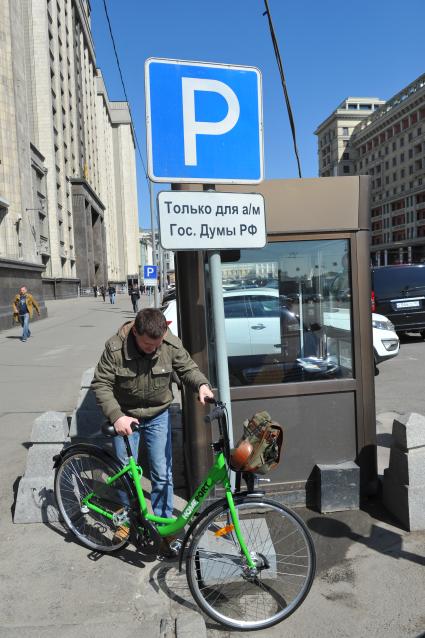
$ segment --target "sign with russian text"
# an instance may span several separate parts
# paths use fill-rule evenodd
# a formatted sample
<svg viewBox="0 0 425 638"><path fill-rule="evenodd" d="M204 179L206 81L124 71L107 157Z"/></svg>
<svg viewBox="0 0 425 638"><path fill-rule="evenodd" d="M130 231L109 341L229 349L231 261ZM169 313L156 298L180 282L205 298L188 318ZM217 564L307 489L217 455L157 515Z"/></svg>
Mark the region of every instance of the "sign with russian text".
<svg viewBox="0 0 425 638"><path fill-rule="evenodd" d="M263 178L263 136L261 74L257 68L209 63L150 58L145 62L145 80L148 172L150 179L156 182L227 183L259 183Z"/></svg>
<svg viewBox="0 0 425 638"><path fill-rule="evenodd" d="M160 243L165 250L206 250L252 248L260 248L266 245L266 236L264 197L260 194L251 194L212 192L163 191L158 194L158 204L160 231Z"/></svg>

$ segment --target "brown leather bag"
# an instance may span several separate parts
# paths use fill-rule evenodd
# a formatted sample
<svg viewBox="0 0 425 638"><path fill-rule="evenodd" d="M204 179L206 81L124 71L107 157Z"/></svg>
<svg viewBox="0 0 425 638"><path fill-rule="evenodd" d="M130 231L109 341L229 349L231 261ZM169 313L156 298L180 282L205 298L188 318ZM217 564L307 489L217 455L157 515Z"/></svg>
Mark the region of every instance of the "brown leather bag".
<svg viewBox="0 0 425 638"><path fill-rule="evenodd" d="M266 474L277 466L280 460L280 456L283 442L283 428L276 422L272 420L268 412L263 411L255 414L251 419L244 421L244 432L234 449L231 450L231 468L237 471L252 472L256 474Z"/></svg>

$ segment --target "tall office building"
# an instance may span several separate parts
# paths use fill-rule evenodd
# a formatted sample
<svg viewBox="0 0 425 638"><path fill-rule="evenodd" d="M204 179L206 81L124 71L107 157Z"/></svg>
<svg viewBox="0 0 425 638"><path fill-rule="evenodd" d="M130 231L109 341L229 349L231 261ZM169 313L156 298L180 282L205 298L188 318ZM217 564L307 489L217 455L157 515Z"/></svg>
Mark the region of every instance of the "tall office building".
<svg viewBox="0 0 425 638"><path fill-rule="evenodd" d="M351 174L370 175L371 197L370 205L372 234L371 259L374 265L425 261L425 73L386 102L374 98L348 99L343 104L357 103L362 114L358 121L354 120L351 131L339 108L317 128L319 151L319 176ZM335 152L335 144L328 146L336 137L339 151ZM368 113L362 105L371 105Z"/></svg>
<svg viewBox="0 0 425 638"><path fill-rule="evenodd" d="M10 315L10 296L25 281L41 298L76 296L78 290L109 282L126 283L127 272L137 272L139 265L137 196L134 135L127 103L109 101L101 73L97 68L90 24L90 0L3 0L0 4L1 74L6 80L0 95L0 275L2 282L0 297L0 328L4 315Z"/></svg>

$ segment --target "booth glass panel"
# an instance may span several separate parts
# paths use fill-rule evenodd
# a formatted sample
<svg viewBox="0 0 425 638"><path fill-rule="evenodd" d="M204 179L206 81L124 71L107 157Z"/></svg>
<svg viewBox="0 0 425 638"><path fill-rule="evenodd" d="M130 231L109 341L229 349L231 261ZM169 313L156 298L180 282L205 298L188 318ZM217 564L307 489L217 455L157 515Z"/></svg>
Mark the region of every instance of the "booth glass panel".
<svg viewBox="0 0 425 638"><path fill-rule="evenodd" d="M353 377L353 359L351 295L351 278L349 240L343 239L270 242L265 248L226 252L222 253L222 274L226 336L230 379L231 386L241 386L271 384ZM210 348L214 349L211 310L209 306ZM214 369L209 373L214 380Z"/></svg>

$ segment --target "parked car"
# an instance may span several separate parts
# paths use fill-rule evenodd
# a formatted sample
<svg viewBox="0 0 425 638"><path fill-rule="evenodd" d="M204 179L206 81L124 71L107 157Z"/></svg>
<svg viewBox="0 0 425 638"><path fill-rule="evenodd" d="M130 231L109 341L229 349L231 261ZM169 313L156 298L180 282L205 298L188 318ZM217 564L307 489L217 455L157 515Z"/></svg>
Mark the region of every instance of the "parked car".
<svg viewBox="0 0 425 638"><path fill-rule="evenodd" d="M278 290L270 288L249 289L223 291L226 336L230 370L236 376L244 376L243 382L249 382L247 376L258 378L260 368L264 384L278 373L282 378L294 380L302 378L338 376L341 372L335 359L321 353L320 332L322 327L316 323L305 325L300 331L300 318L285 303L285 298L279 295ZM373 314L372 319L374 355L375 365L398 354L399 348L399 340L390 321L381 315ZM163 311L171 330L178 335L176 300L171 300ZM343 330L345 323L350 330L350 315L347 309L347 314L342 317L342 324L337 326ZM341 322L339 310L336 316ZM259 366L259 354L262 360Z"/></svg>
<svg viewBox="0 0 425 638"><path fill-rule="evenodd" d="M171 286L163 293L162 302L164 306L170 301L174 299L175 301L176 297L176 289L175 287Z"/></svg>
<svg viewBox="0 0 425 638"><path fill-rule="evenodd" d="M374 359L376 365L385 360L395 357L399 352L399 338L391 321L386 317L376 313L372 313L373 342L374 352Z"/></svg>
<svg viewBox="0 0 425 638"><path fill-rule="evenodd" d="M404 264L378 267L372 268L372 311L385 315L394 325L397 333L412 332L419 332L425 339L425 264Z"/></svg>

